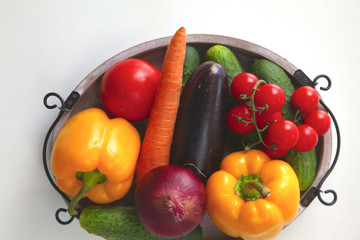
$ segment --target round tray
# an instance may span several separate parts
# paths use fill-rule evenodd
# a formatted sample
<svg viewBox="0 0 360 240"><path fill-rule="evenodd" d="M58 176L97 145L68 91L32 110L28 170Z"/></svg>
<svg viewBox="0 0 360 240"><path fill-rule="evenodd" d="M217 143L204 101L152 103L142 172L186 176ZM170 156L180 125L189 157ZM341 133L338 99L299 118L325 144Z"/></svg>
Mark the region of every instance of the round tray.
<svg viewBox="0 0 360 240"><path fill-rule="evenodd" d="M64 107L52 127L52 135L48 137L49 143L47 148L51 148L59 131L66 121L73 115L81 111L89 108L96 107L104 109L99 96L99 87L100 81L104 73L114 64L124 59L131 58L136 58L145 60L161 70L162 64L167 47L172 37L165 37L146 42L135 46L115 55L96 68L79 83L64 103ZM239 39L219 35L197 34L188 34L187 39L187 43L197 48L201 56L204 56L207 49L215 44L220 44L229 47L235 54L239 60L245 71L249 71L251 65L256 58L264 58L272 61L284 69L295 86L308 85L310 80L296 67L284 58L267 49L252 43ZM317 151L318 167L316 176L311 188L306 191L301 193L301 199L302 203L299 207L297 216L300 215L317 195L319 190L317 186L322 183L322 179L327 175L331 163L332 147L332 136L331 130L323 136L319 138L319 142L317 146ZM234 239L225 235L218 230L206 214L201 223L203 230L203 239ZM143 134L146 126L144 122L133 122L133 124L139 131L141 136ZM132 201L131 193L133 187L128 194L131 197L126 197L121 201L128 203ZM49 159L44 153L44 164L46 169L50 164ZM49 170L48 177L54 186L54 178ZM85 199L80 202L80 206L85 206L90 203ZM318 107L323 109L323 106Z"/></svg>

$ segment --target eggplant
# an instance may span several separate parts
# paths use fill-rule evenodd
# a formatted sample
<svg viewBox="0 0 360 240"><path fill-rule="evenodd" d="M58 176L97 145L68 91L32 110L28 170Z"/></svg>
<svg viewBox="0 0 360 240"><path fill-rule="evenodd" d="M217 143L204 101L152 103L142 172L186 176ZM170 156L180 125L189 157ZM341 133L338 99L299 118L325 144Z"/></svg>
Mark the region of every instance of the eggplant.
<svg viewBox="0 0 360 240"><path fill-rule="evenodd" d="M209 176L219 169L223 155L224 149L226 129L226 121L228 90L228 80L226 72L222 66L212 61L208 61L199 65L190 77L183 89L180 101L174 132L170 155L170 164L184 166L195 172L205 184Z"/></svg>

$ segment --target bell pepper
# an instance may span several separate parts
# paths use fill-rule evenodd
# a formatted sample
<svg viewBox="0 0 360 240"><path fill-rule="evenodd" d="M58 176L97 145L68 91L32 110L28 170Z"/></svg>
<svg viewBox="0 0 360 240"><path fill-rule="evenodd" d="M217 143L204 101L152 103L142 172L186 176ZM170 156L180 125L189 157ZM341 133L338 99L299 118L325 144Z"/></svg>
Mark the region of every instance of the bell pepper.
<svg viewBox="0 0 360 240"><path fill-rule="evenodd" d="M102 110L98 108L92 108L80 112L72 116L64 125L59 132L54 143L51 158L51 169L54 175L57 186L65 193L73 198L68 208L68 212L73 215L77 214L75 208L79 200L86 197L95 203L103 204L112 202L121 198L129 191L132 183L141 143L140 136L136 128L126 120L122 118L117 118L109 119L106 113Z"/></svg>
<svg viewBox="0 0 360 240"><path fill-rule="evenodd" d="M297 214L299 205L300 197L299 183L295 173L289 164L281 160L271 160L263 151L253 149L248 151L239 151L231 153L223 159L220 166L220 170L212 174L207 182L206 188L207 192L207 210L209 215L217 227L226 234L232 237L240 237L246 240L259 240L274 239L280 232L284 226L294 220Z"/></svg>

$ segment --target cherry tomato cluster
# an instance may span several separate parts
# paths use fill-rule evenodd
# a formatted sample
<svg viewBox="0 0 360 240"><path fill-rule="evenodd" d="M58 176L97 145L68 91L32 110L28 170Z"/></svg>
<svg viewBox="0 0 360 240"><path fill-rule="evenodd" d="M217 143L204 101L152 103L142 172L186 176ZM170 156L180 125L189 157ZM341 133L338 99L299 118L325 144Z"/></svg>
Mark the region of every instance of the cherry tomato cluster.
<svg viewBox="0 0 360 240"><path fill-rule="evenodd" d="M317 109L319 102L319 96L317 92L314 88L305 86L295 90L291 98L291 105L299 112L304 114L303 123L297 124L293 121L284 119L281 110L285 103L285 93L278 85L269 83L259 79L254 75L248 72L244 72L237 75L234 79L231 86L231 91L233 95L240 103L230 109L227 115L227 123L230 130L237 134L247 134L255 130L261 132L266 132L262 142L263 151L273 158L279 158L285 155L289 149L293 148L298 151L303 152L309 151L315 147L318 141L318 137L323 135L330 129L331 120L327 112Z"/></svg>
<svg viewBox="0 0 360 240"><path fill-rule="evenodd" d="M323 136L329 129L331 124L331 120L327 112L317 108L319 101L319 96L317 92L314 88L308 86L304 86L295 90L291 98L291 105L301 113L306 114L303 120L303 124L298 125L299 137L297 144L294 147L294 149L301 152L305 152L310 150L317 145L317 141L319 136Z"/></svg>

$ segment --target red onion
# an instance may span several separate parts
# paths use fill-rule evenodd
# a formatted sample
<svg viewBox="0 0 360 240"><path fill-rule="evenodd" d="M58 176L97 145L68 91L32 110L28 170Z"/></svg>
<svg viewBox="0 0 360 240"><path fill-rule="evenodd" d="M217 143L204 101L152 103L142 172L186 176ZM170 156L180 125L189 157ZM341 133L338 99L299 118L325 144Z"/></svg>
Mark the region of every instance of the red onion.
<svg viewBox="0 0 360 240"><path fill-rule="evenodd" d="M196 228L204 216L206 209L206 192L204 184L196 174L185 167L171 165L155 168L147 173L137 187L135 194L135 208L140 221L147 230L158 237L169 238L176 238L181 237L189 233Z"/></svg>

